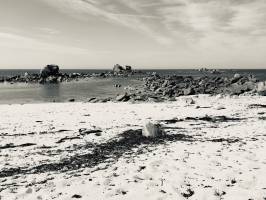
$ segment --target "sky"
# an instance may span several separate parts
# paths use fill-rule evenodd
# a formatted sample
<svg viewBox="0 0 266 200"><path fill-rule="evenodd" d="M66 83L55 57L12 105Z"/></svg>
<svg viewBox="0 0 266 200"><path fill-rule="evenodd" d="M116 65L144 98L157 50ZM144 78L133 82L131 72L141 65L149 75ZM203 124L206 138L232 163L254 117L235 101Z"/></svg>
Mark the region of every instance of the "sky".
<svg viewBox="0 0 266 200"><path fill-rule="evenodd" d="M0 0L0 69L19 68L39 68L48 64L57 64L63 68L110 68L115 64L130 65L136 68L199 68L203 67L212 68L266 68L266 0L261 0Z"/></svg>

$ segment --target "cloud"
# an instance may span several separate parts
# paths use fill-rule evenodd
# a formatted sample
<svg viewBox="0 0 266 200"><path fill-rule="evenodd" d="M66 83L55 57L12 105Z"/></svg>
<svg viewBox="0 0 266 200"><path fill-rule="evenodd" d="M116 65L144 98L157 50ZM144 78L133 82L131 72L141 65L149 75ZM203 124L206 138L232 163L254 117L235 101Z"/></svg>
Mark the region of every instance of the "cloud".
<svg viewBox="0 0 266 200"><path fill-rule="evenodd" d="M244 37L259 36L264 37L266 28L266 1L262 0L226 0L222 1L218 0L156 0L158 1L148 0L144 1L140 0L130 1L132 0L114 0L112 1L106 0L45 0L58 6L63 10L77 17L81 17L85 20L91 15L97 16L104 20L114 23L144 34L161 44L166 45L175 45L181 42L186 43L199 41L213 35L220 35L216 33L224 33L223 36L232 37L240 36Z"/></svg>
<svg viewBox="0 0 266 200"><path fill-rule="evenodd" d="M142 59L143 63L150 63L152 56L154 64L171 62L173 67L177 62L183 64L200 62L205 63L213 62L230 63L230 59L241 60L244 64L248 61L253 62L256 57L258 61L265 62L265 58L262 54L266 49L266 0L144 0L47 0L38 1L30 0L27 4L18 8L21 18L16 15L1 14L7 15L6 20L2 20L0 31L12 34L8 36L0 35L0 45L16 47L16 41L20 41L20 46L37 49L48 49L51 53L53 48L60 52L69 51L84 55L93 55L92 51L111 51L110 62L116 62L115 57L122 59L126 57L129 62ZM34 1L37 9L28 8ZM95 63L103 59L99 56L95 56ZM0 6L0 11L8 10ZM15 4L10 4L11 11ZM18 38L23 36L28 38ZM136 54L140 56L135 58ZM36 39L33 41L28 39ZM56 48L53 44L57 44Z"/></svg>

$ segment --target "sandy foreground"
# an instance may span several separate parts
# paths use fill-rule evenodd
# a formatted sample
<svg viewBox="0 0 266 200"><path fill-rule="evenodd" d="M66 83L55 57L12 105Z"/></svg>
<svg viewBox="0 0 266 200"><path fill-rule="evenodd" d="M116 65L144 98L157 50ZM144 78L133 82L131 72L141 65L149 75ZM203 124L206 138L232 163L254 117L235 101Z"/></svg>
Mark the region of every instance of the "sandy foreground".
<svg viewBox="0 0 266 200"><path fill-rule="evenodd" d="M32 199L36 200L49 199L146 199L220 199L241 200L245 199L266 200L266 97L253 96L229 97L201 95L192 97L196 104L191 104L191 97L180 97L175 102L159 103L57 103L14 105L0 105L0 200L23 199ZM159 122L164 128L166 135L157 139L144 139L138 135L143 125L146 121Z"/></svg>

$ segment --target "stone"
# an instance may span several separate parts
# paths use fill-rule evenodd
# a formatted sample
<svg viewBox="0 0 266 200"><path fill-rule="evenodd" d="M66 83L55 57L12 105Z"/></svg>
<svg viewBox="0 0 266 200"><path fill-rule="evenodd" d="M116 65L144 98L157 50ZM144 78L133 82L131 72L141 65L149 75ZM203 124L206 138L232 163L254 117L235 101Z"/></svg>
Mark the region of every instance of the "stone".
<svg viewBox="0 0 266 200"><path fill-rule="evenodd" d="M227 109L225 107L220 105L221 106L218 106L214 109L218 110L220 110Z"/></svg>
<svg viewBox="0 0 266 200"><path fill-rule="evenodd" d="M29 73L27 72L25 72L24 75L25 78L29 77Z"/></svg>
<svg viewBox="0 0 266 200"><path fill-rule="evenodd" d="M47 83L58 83L58 77L56 76L48 76L45 80L44 78L44 82Z"/></svg>
<svg viewBox="0 0 266 200"><path fill-rule="evenodd" d="M158 137L162 135L163 133L163 131L160 124L154 124L150 122L146 123L143 127L142 131L142 135L145 137Z"/></svg>
<svg viewBox="0 0 266 200"><path fill-rule="evenodd" d="M167 87L169 85L169 81L167 80L166 79L162 85L162 87Z"/></svg>
<svg viewBox="0 0 266 200"><path fill-rule="evenodd" d="M57 65L49 65L45 66L40 72L40 76L43 78L46 78L50 76L57 76L59 73L59 66Z"/></svg>
<svg viewBox="0 0 266 200"><path fill-rule="evenodd" d="M89 101L87 102L92 103L97 103L99 100L97 98L93 97L87 100Z"/></svg>
<svg viewBox="0 0 266 200"><path fill-rule="evenodd" d="M82 196L77 194L75 194L71 197L74 198L78 199L82 198Z"/></svg>
<svg viewBox="0 0 266 200"><path fill-rule="evenodd" d="M266 81L264 82L259 82L257 85L256 91L257 91L259 95L266 96Z"/></svg>
<svg viewBox="0 0 266 200"><path fill-rule="evenodd" d="M185 101L186 104L195 104L196 103L194 99L190 98L186 98Z"/></svg>
<svg viewBox="0 0 266 200"><path fill-rule="evenodd" d="M125 70L121 65L117 64L115 65L114 65L113 69L113 73L116 74L120 74L124 72Z"/></svg>
<svg viewBox="0 0 266 200"><path fill-rule="evenodd" d="M237 73L235 75L234 73L234 78L241 78L241 75Z"/></svg>
<svg viewBox="0 0 266 200"><path fill-rule="evenodd" d="M188 95L194 95L195 94L195 90L193 88L189 87L189 88L183 90L185 96Z"/></svg>
<svg viewBox="0 0 266 200"><path fill-rule="evenodd" d="M33 192L32 188L28 188L26 191L27 194L29 194Z"/></svg>
<svg viewBox="0 0 266 200"><path fill-rule="evenodd" d="M131 98L130 97L126 92L125 94L119 95L116 97L116 101L127 101Z"/></svg>
<svg viewBox="0 0 266 200"><path fill-rule="evenodd" d="M232 80L231 81L232 84L237 82L243 77L239 74L235 74Z"/></svg>
<svg viewBox="0 0 266 200"><path fill-rule="evenodd" d="M148 97L148 102L162 102L162 99L160 98L152 97Z"/></svg>
<svg viewBox="0 0 266 200"><path fill-rule="evenodd" d="M127 66L126 64L125 69L127 72L131 72L132 71L132 67L128 65Z"/></svg>
<svg viewBox="0 0 266 200"><path fill-rule="evenodd" d="M115 83L114 87L118 88L122 86L120 84L116 84Z"/></svg>

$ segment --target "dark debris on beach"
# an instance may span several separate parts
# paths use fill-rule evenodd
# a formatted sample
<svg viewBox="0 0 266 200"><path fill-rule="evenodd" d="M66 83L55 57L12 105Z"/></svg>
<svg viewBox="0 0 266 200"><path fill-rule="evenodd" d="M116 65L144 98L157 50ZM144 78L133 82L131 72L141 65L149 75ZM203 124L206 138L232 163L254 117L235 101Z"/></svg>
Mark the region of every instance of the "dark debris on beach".
<svg viewBox="0 0 266 200"><path fill-rule="evenodd" d="M164 134L160 136L153 138L149 138L142 136L142 129L137 129L135 130L128 130L118 135L118 136L103 143L97 144L93 144L89 143L82 146L75 146L80 149L80 148L85 149L90 153L79 155L75 155L71 157L63 159L58 162L54 163L47 163L38 165L33 167L29 167L5 168L0 172L0 178L8 177L13 176L31 174L36 174L52 172L59 173L87 168L92 168L102 163L110 164L117 161L121 157L126 154L128 155L131 154L135 155L141 154L151 147L155 147L159 145L166 144L170 142L189 142L189 143L198 141L201 142L226 142L231 143L240 142L240 140L236 138L218 138L214 139L202 138L195 138L185 133L178 133Z"/></svg>

